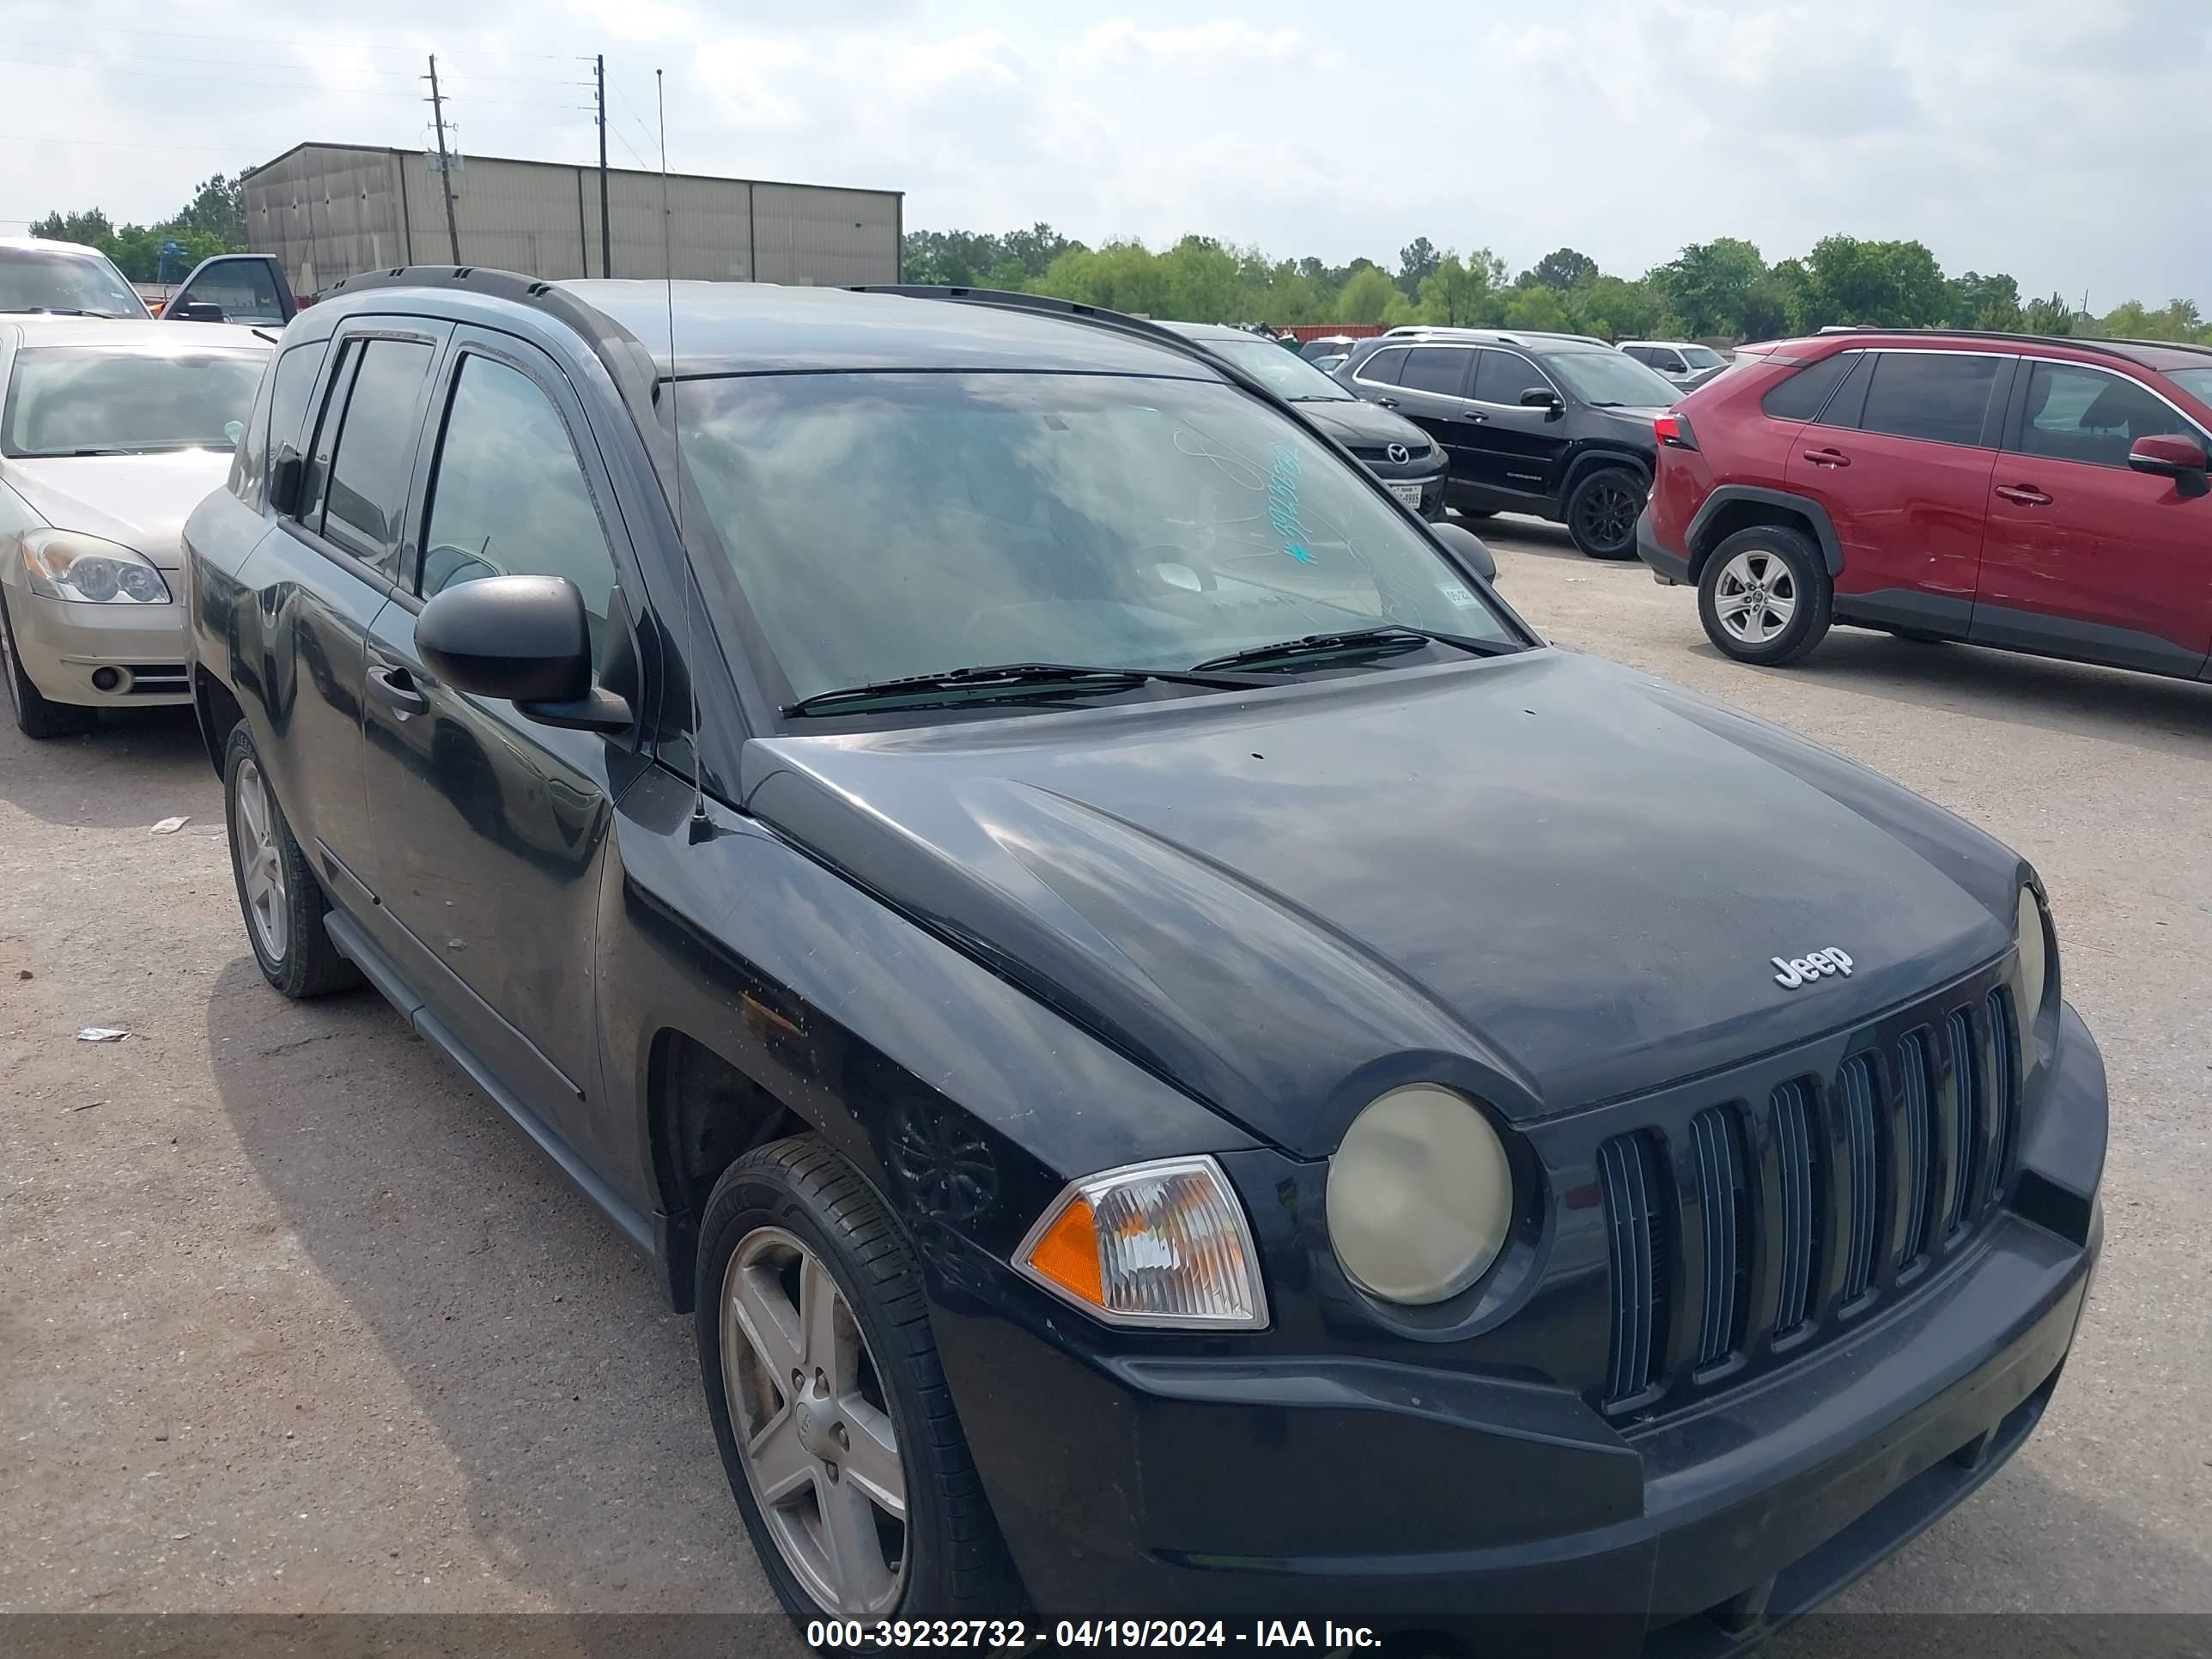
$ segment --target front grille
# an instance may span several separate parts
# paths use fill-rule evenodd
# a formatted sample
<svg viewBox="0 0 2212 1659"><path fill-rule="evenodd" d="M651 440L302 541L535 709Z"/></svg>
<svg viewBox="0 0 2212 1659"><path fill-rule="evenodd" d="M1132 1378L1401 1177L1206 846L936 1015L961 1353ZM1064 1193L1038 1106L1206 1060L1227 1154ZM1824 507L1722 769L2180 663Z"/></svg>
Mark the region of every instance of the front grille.
<svg viewBox="0 0 2212 1659"><path fill-rule="evenodd" d="M1610 1409L1664 1409L1771 1359L1822 1342L1869 1308L1910 1288L1929 1258L1957 1247L1994 1211L2006 1185L2020 1107L2018 1029L2008 989L1984 979L1969 991L1823 1045L1820 1066L1755 1067L1757 1087L1739 1098L1708 1098L1682 1121L1650 1124L1602 1141L1596 1152L1610 1270L1611 1345L1602 1401Z"/></svg>

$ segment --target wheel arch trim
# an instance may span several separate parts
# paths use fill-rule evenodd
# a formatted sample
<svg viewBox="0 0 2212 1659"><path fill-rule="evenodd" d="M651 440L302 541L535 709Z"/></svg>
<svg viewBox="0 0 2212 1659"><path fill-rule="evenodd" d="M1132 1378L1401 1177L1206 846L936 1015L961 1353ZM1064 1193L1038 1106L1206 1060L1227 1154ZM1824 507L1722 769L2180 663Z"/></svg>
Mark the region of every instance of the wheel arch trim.
<svg viewBox="0 0 2212 1659"><path fill-rule="evenodd" d="M1840 544L1827 510L1815 501L1790 492L1749 485L1722 485L1711 492L1693 519L1685 539L1691 580L1700 577L1705 561L1723 538L1715 525L1734 506L1750 504L1780 509L1804 520L1810 527L1831 579L1840 574L1844 566Z"/></svg>

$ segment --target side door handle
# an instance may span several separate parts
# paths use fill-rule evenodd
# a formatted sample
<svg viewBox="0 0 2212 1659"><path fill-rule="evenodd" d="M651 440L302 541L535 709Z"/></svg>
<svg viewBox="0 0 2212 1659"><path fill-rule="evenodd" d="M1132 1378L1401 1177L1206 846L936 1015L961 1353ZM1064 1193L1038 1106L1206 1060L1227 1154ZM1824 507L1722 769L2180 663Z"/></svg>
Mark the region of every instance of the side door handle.
<svg viewBox="0 0 2212 1659"><path fill-rule="evenodd" d="M402 719L428 713L428 699L416 686L409 671L404 667L377 664L370 666L368 672L368 681L374 692Z"/></svg>
<svg viewBox="0 0 2212 1659"><path fill-rule="evenodd" d="M2052 498L2031 485L1996 486L1994 493L2005 500L2024 506L2042 506L2051 504Z"/></svg>
<svg viewBox="0 0 2212 1659"><path fill-rule="evenodd" d="M1834 468L1848 467L1850 464L1850 459L1840 451L1831 447L1804 452L1804 459L1816 465Z"/></svg>
<svg viewBox="0 0 2212 1659"><path fill-rule="evenodd" d="M1394 410L1401 407L1401 400L1386 396L1378 398L1374 400L1378 406L1384 409Z"/></svg>
<svg viewBox="0 0 2212 1659"><path fill-rule="evenodd" d="M1471 423L1486 423L1488 418L1486 413L1472 410L1462 410L1459 416L1460 420Z"/></svg>

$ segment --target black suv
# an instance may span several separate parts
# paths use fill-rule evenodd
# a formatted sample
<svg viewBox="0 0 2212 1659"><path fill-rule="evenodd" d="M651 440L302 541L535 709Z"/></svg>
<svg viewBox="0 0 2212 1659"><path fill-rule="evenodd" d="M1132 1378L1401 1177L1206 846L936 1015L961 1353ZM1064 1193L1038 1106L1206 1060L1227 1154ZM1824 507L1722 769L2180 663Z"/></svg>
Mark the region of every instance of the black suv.
<svg viewBox="0 0 2212 1659"><path fill-rule="evenodd" d="M1550 650L1492 592L1474 537L1421 519L1233 362L1155 325L1029 296L603 282L560 285L449 267L349 282L289 325L224 489L190 519L187 586L198 718L221 775L246 937L269 983L297 998L366 979L516 1121L656 1266L671 1304L694 1315L707 1413L770 1583L801 1619L926 1621L922 1642L1024 1646L1031 1615L1177 1614L1194 1644L1227 1648L1231 1615L1324 1618L1493 1644L1501 1616L1580 1610L1577 1652L1626 1652L1663 1622L1683 1652L1735 1647L1891 1552L1995 1471L2033 1429L2070 1348L2098 1246L2107 1092L2095 1043L2065 1003L2041 889L2023 861L1968 824L1778 729L1595 659Z"/></svg>
<svg viewBox="0 0 2212 1659"><path fill-rule="evenodd" d="M1577 548L1591 558L1626 559L1635 556L1635 523L1647 496L1657 459L1652 419L1680 395L1667 380L1644 365L1589 337L1524 331L1439 328L1400 331L1358 342L1334 374L1362 397L1393 409L1425 429L1445 451L1449 462L1448 501L1461 512L1478 518L1500 510L1529 514L1566 524Z"/></svg>

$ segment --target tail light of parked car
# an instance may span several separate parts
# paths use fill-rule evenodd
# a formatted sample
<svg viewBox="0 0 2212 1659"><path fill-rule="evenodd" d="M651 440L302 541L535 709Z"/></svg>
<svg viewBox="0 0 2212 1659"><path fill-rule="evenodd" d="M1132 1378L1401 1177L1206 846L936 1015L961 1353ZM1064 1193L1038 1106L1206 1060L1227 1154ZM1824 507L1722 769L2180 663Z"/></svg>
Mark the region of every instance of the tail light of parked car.
<svg viewBox="0 0 2212 1659"><path fill-rule="evenodd" d="M1656 416L1654 422L1655 434L1658 442L1662 447L1695 451L1699 447L1688 419L1678 414L1670 412Z"/></svg>

